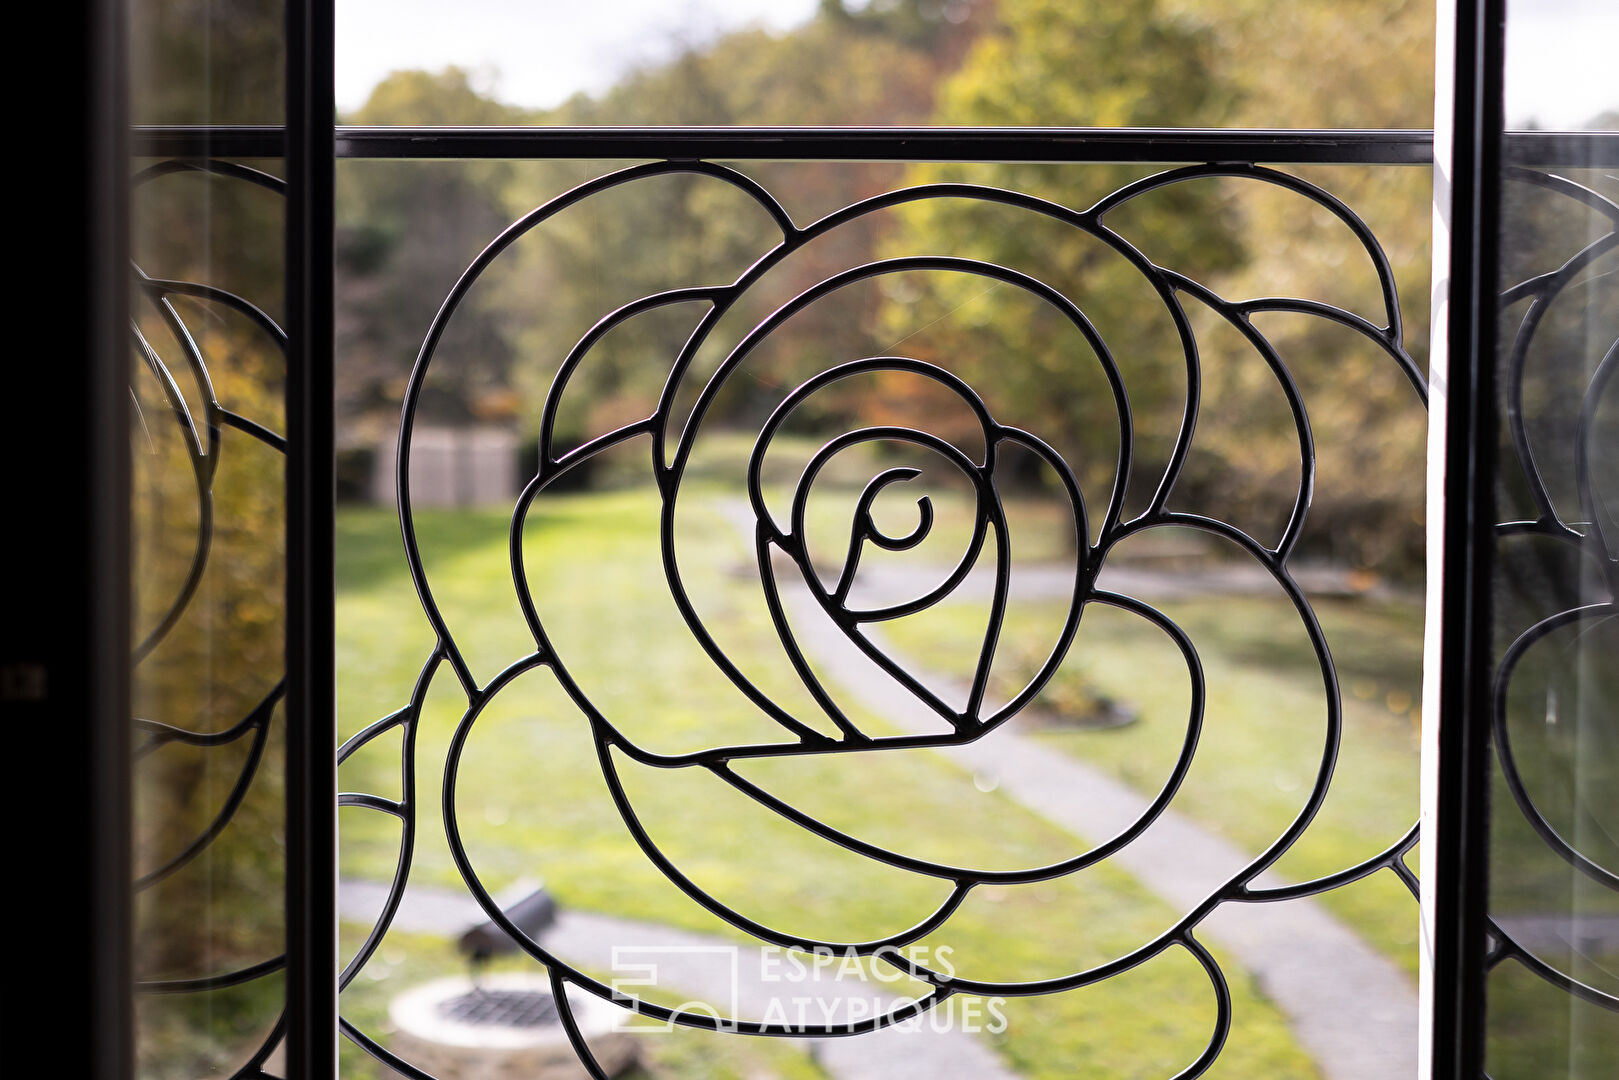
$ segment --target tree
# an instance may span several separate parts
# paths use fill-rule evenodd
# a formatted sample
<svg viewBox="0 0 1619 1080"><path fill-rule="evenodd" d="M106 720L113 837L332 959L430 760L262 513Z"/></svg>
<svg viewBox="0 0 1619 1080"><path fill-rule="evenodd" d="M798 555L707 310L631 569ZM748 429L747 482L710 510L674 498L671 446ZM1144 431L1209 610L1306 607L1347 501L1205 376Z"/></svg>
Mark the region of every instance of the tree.
<svg viewBox="0 0 1619 1080"><path fill-rule="evenodd" d="M1229 116L1235 95L1217 77L1213 36L1205 25L1166 15L1157 2L1066 3L1061 0L1001 0L994 23L973 45L961 67L942 85L934 121L945 125L1142 127L1216 125ZM894 335L908 334L930 317L934 322L904 340L905 352L948 366L990 393L1009 413L1003 418L1052 440L1093 488L1112 476L1119 430L1112 397L1085 340L1055 307L967 275L933 275L904 303L890 304L884 319ZM1184 384L1177 337L1161 302L1143 288L1140 272L1107 246L1077 229L990 203L950 199L912 203L901 214L903 226L887 247L891 253L934 251L966 256L1025 272L1074 298L1111 346L1143 424L1174 424ZM1163 241L1152 253L1158 260L1217 273L1239 264L1242 250L1217 193L1179 188L1155 194L1129 217L1143 219ZM1037 195L1077 210L1142 172L1118 166L999 164L918 166L906 178L914 183L969 182Z"/></svg>
<svg viewBox="0 0 1619 1080"><path fill-rule="evenodd" d="M958 72L943 84L935 120L942 124L1131 127L1428 127L1431 104L1432 7L1419 2L1307 5L1191 0L1076 5L1055 0L1003 0ZM1320 484L1307 541L1317 553L1395 570L1420 564L1423 430L1415 394L1388 357L1364 339L1314 317L1274 316L1257 320L1303 384L1317 441ZM1384 323L1373 264L1342 223L1315 204L1254 181L1208 179L1159 190L1109 214L1106 221L1157 263L1188 275L1229 299L1282 294L1324 300ZM943 250L1025 270L1075 298L1116 351L1132 399L1141 455L1132 505L1139 509L1160 473L1184 393L1180 347L1157 299L1141 290L1139 273L1093 240L982 204L931 202L913 205L890 251ZM894 330L935 317L943 321L906 343L906 350L985 378L1019 423L1061 435L1062 450L1095 487L1110 474L1115 435L1111 399L1094 378L1074 372L1095 365L1056 312L960 277L940 280L885 314ZM1200 511L1237 505L1244 524L1273 538L1296 490L1300 449L1279 384L1257 354L1205 307L1187 300L1199 339L1203 407L1197 439L1172 505ZM1422 363L1430 230L1427 170L1379 168L1287 169L1336 193L1371 224L1394 268L1407 312L1408 348ZM918 167L909 179L974 181L1027 192L1079 209L1149 168L1001 164Z"/></svg>
<svg viewBox="0 0 1619 1080"><path fill-rule="evenodd" d="M285 95L284 8L277 0L132 0L130 18L130 96L132 121L139 124L282 124Z"/></svg>
<svg viewBox="0 0 1619 1080"><path fill-rule="evenodd" d="M1433 123L1434 18L1432 0L1345 0L1331 4L1276 4L1261 0L1165 0L1187 17L1205 18L1215 38L1221 80L1234 88L1233 125L1259 127L1424 129ZM1392 575L1421 574L1423 544L1425 419L1416 394L1386 355L1363 339L1314 317L1286 316L1260 322L1303 388L1317 449L1317 495L1303 543L1310 552ZM1235 201L1249 258L1214 283L1225 297L1286 295L1332 302L1381 325L1385 321L1370 260L1335 217L1248 184ZM1329 190L1368 223L1389 260L1406 317L1406 349L1426 371L1432 228L1432 175L1427 168L1367 166L1286 169ZM1273 522L1286 511L1274 501L1297 466L1297 442L1273 425L1230 424L1207 430L1187 481L1204 504L1233 491L1254 504L1271 501L1262 514ZM1275 380L1244 378L1242 361L1230 353L1215 357L1211 397L1225 416L1276 415L1281 407Z"/></svg>
<svg viewBox="0 0 1619 1080"><path fill-rule="evenodd" d="M774 125L923 123L931 113L942 64L950 62L877 20L875 11L849 12L839 7L784 35L745 29L633 72L599 99L579 96L543 117L548 124L715 124ZM727 284L781 237L761 210L745 197L712 180L669 176L616 191L546 224L510 254L524 269L516 276L530 283L518 367L526 418L533 419L563 353L595 319L634 297L681 286ZM600 346L571 383L576 400L595 404L565 411L559 419L566 439L576 439L651 412L695 314L632 319ZM800 224L893 185L901 170L886 163L749 163L741 171L763 182ZM872 352L878 334L875 299L868 297L851 307L815 309L793 326L779 377ZM802 250L759 290L750 290L746 311L756 316L830 274L873 257L879 238L874 228L859 224ZM715 419L731 419L751 403L727 397ZM954 40L972 29L938 15L940 32ZM522 182L512 188L514 211L533 205L543 193L522 199ZM578 181L604 171L593 163L571 170ZM561 188L552 176L545 196ZM722 330L715 341L736 339Z"/></svg>
<svg viewBox="0 0 1619 1080"><path fill-rule="evenodd" d="M337 394L340 426L349 437L379 435L396 421L404 384L433 315L467 264L510 220L504 192L515 171L509 162L367 162L343 163L338 184ZM453 321L435 363L422 406L423 419L455 424L510 415L511 317L487 292L472 296ZM376 87L363 107L346 120L359 124L506 124L519 122L525 115L476 91L466 71L452 67L437 73L396 71Z"/></svg>

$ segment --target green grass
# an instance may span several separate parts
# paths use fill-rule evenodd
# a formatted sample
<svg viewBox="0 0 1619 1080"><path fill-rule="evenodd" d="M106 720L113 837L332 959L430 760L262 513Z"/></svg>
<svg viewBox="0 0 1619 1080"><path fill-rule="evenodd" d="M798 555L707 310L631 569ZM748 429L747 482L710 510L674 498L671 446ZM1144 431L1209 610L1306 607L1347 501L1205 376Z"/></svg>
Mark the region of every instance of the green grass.
<svg viewBox="0 0 1619 1080"><path fill-rule="evenodd" d="M551 498L530 517L524 545L539 610L569 670L608 717L651 749L668 750L779 737L701 653L670 604L655 553L655 499L633 492ZM461 768L457 809L471 857L491 890L540 876L565 906L633 917L739 939L738 934L677 891L629 839L605 788L583 717L548 670L524 674L494 699L475 724ZM795 934L857 940L901 930L929 912L945 892L937 880L888 868L808 836L705 773L624 765L625 787L657 841L693 879L741 912ZM744 769L749 778L861 838L912 854L989 868L1042 864L1075 853L1080 842L995 793L978 792L970 777L929 751L784 760ZM1134 1077L1173 1074L1198 1054L1213 1023L1215 997L1192 957L1173 949L1117 978L1085 990L1008 1002L1009 1029L994 1041L1005 1057L1030 1077ZM1061 975L1111 958L1149 939L1177 915L1122 872L1104 865L1053 883L976 891L949 924L922 944L955 949L955 967L964 977L1029 979ZM339 515L339 721L346 735L402 704L432 643L403 570L391 514L351 509ZM512 598L504 514L478 512L419 513L424 556L441 608L480 683L534 648ZM768 629L762 605L733 573L741 554L729 524L696 512L681 525L682 567L706 622L730 658L808 719L805 697ZM440 669L426 698L418 744L420 836L413 879L459 886L443 835L438 804L446 746L466 702L450 671ZM1274 1007L1239 969L1230 968L1237 1028L1212 1076L1314 1077L1317 1073ZM348 808L341 817L343 874L383 880L393 871L398 824L376 812ZM342 770L342 787L397 797L399 737L392 734L356 755ZM409 941L405 951L445 946Z"/></svg>
<svg viewBox="0 0 1619 1080"><path fill-rule="evenodd" d="M146 1080L193 1080L199 1076L230 1075L266 1042L274 1027L285 1003L284 981L280 972L231 987L202 993L164 994L137 994L134 999L136 1074Z"/></svg>
<svg viewBox="0 0 1619 1080"><path fill-rule="evenodd" d="M1487 986L1486 1067L1493 1080L1537 1080L1549 1076L1564 1076L1580 1080L1611 1076L1615 1061L1619 1061L1619 1014L1580 1001L1515 962L1507 961L1491 973ZM1602 957L1608 972L1615 970L1619 956Z"/></svg>
<svg viewBox="0 0 1619 1080"><path fill-rule="evenodd" d="M1619 731L1611 721L1619 698L1619 673L1611 661L1619 652L1619 624L1610 619L1568 625L1542 639L1524 653L1513 670L1505 713L1514 763L1536 807L1555 831L1600 867L1619 867L1619 801L1611 794L1619 788ZM1493 792L1491 910L1507 914L1568 911L1619 915L1619 894L1576 871L1533 832L1498 767L1495 771ZM1528 606L1512 611L1514 597L1502 603L1497 622L1517 632L1547 614Z"/></svg>
<svg viewBox="0 0 1619 1080"><path fill-rule="evenodd" d="M1205 670L1208 700L1194 764L1173 805L1179 811L1255 855L1265 849L1297 815L1316 777L1325 740L1325 692L1321 670L1293 606L1280 596L1221 596L1155 604L1190 635ZM1340 756L1322 813L1276 869L1290 880L1307 880L1358 863L1389 845L1411 825L1417 814L1418 752L1416 704L1420 686L1421 610L1415 603L1330 600L1316 604L1344 687L1344 732ZM1087 609L1073 647L1043 700L1058 703L1108 698L1134 713L1136 722L1119 728L1028 727L1048 745L1091 763L1147 794L1157 793L1185 739L1191 683L1180 653L1157 627L1128 612L1094 605ZM1321 901L1407 971L1416 972L1417 905L1410 893L1386 872L1325 894ZM894 623L884 631L902 655L927 656L940 666L962 665L975 652L983 615L962 604ZM1007 620L995 681L1004 696L1024 684L1064 608L1048 604L1013 610Z"/></svg>

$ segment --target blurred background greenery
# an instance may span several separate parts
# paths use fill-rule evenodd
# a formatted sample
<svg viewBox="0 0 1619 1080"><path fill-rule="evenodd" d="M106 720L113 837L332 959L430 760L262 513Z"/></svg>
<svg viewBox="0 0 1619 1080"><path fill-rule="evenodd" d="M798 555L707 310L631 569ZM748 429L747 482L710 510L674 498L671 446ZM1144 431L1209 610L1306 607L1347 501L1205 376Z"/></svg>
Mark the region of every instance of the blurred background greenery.
<svg viewBox="0 0 1619 1080"><path fill-rule="evenodd" d="M1428 3L1291 5L1178 2L1076 4L1038 0L962 3L907 0L863 6L828 1L814 20L786 33L737 30L630 73L608 92L539 111L506 106L479 91L467 70L403 71L387 78L346 122L361 124L761 124L1429 127L1433 14ZM424 422L505 424L531 438L547 386L569 343L616 304L661 288L729 282L771 239L761 214L697 178L675 177L618 191L530 235L478 287L451 323L423 401ZM474 255L502 226L550 196L613 167L604 163L345 161L340 168L339 423L353 449L388 445L410 361L439 302ZM1090 372L1075 373L1073 330L1053 310L964 275L922 274L844 293L796 320L782 374L897 349L947 366L995 396L1007 419L1055 441L1080 472L1111 466L1112 408ZM840 228L793 259L754 302L759 312L830 273L880 257L936 251L1010 265L1056 284L1077 300L1121 357L1149 463L1180 416L1185 377L1173 328L1134 270L1091 238L989 205L941 200L910 205ZM1423 422L1386 358L1354 335L1315 319L1277 315L1258 321L1304 384L1331 404L1313 411L1324 474L1307 551L1409 578L1420 571ZM1260 184L1211 180L1154 193L1109 221L1155 260L1235 298L1278 294L1335 301L1380 325L1385 321L1368 259L1338 221ZM1297 440L1272 419L1277 388L1231 331L1202 325L1208 416L1265 414L1267 424L1209 424L1182 481L1183 505L1239 502L1267 521L1284 512L1277 495L1297 469ZM1149 169L1109 166L768 164L747 165L800 223L898 184L960 180L1020 190L1080 209ZM1400 286L1412 356L1425 362L1429 226L1428 169L1298 169L1345 200L1377 231ZM559 434L567 442L651 411L690 319L676 312L623 325L574 378L580 409L563 411ZM914 409L918 403L896 388L887 405Z"/></svg>

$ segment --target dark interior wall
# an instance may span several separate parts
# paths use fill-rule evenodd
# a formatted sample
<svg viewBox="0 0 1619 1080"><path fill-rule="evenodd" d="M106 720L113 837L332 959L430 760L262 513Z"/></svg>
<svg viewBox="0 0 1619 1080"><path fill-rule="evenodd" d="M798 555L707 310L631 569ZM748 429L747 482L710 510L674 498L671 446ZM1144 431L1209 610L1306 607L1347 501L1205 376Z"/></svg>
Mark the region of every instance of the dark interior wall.
<svg viewBox="0 0 1619 1080"><path fill-rule="evenodd" d="M9 254L15 290L1 444L7 484L4 511L5 618L0 620L0 699L7 736L5 880L9 918L0 1035L0 1074L117 1077L129 1070L127 934L127 702L126 401L122 396L126 156L122 5L112 0L81 0L39 7L30 15L32 41L46 43L47 64L8 66L6 97L12 108L14 213L25 213L35 227L12 229Z"/></svg>

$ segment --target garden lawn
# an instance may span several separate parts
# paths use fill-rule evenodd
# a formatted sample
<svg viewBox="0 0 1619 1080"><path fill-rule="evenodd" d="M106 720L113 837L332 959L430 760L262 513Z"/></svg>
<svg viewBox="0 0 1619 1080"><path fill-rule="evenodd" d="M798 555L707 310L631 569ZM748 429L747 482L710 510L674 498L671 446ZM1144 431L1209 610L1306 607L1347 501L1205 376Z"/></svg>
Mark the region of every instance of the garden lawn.
<svg viewBox="0 0 1619 1080"><path fill-rule="evenodd" d="M1291 604L1284 597L1225 595L1154 603L1190 636L1206 673L1208 697L1194 764L1172 807L1257 856L1293 821L1315 781L1325 741L1325 690L1321 668ZM1388 847L1411 826L1418 812L1418 709L1421 663L1421 607L1417 602L1329 599L1314 603L1332 651L1342 691L1345 729L1327 800L1315 822L1276 867L1290 881L1308 880L1353 865ZM1190 682L1185 663L1161 630L1132 615L1096 604L1087 606L1074 647L1031 712L1081 713L1102 700L1135 719L1119 727L1028 724L1024 731L1148 794L1156 794L1186 737ZM1320 901L1392 960L1416 973L1417 900L1389 871L1321 895ZM951 605L884 627L883 634L901 656L925 656L940 667L957 670L974 655L984 619L973 606ZM1051 603L1009 611L1001 647L1011 660L997 663L996 685L1004 696L1022 686L1032 668L1018 644L1036 639L1066 608Z"/></svg>
<svg viewBox="0 0 1619 1080"><path fill-rule="evenodd" d="M656 498L633 491L552 497L530 514L524 545L539 613L569 669L609 719L659 751L781 735L716 672L669 604L655 549ZM542 667L514 680L476 719L461 764L455 805L472 863L492 891L540 877L565 907L599 911L745 940L674 887L629 838L606 790L586 720L550 672ZM693 880L745 914L796 934L853 942L901 930L928 914L946 892L938 880L887 867L808 836L703 771L651 769L619 761L629 798L659 844ZM1080 843L926 750L781 759L746 776L862 839L924 857L989 869L1041 865L1076 853ZM1212 1028L1216 1001L1207 978L1190 955L1175 947L1107 982L1064 994L1010 1000L1006 1033L989 1037L1010 1063L1030 1078L1172 1075L1199 1054ZM934 952L949 946L959 975L989 979L1034 979L1063 975L1113 958L1151 939L1178 916L1123 873L1104 865L1058 881L975 891L947 925L920 942ZM405 570L393 516L386 510L346 509L338 517L339 722L345 737L404 704L433 644ZM512 598L504 513L476 511L418 512L423 553L439 604L480 685L535 649ZM785 681L775 635L762 628L762 606L733 570L738 548L733 528L721 519L699 517L679 539L716 557L695 562L688 582L706 595L703 616L732 659L773 689ZM467 702L451 671L441 664L425 697L416 750L418 837L412 880L460 885L444 836L440 802L446 748ZM1272 1004L1240 969L1227 967L1236 1011L1234 1034L1210 1076L1304 1078L1318 1075ZM385 881L394 871L400 833L396 819L376 811L346 807L341 820L341 872L348 877ZM398 731L360 750L341 770L343 790L401 796ZM448 942L390 934L382 956L422 957L424 972L450 953ZM366 973L347 996L377 1021ZM790 1061L777 1074L797 1076Z"/></svg>

